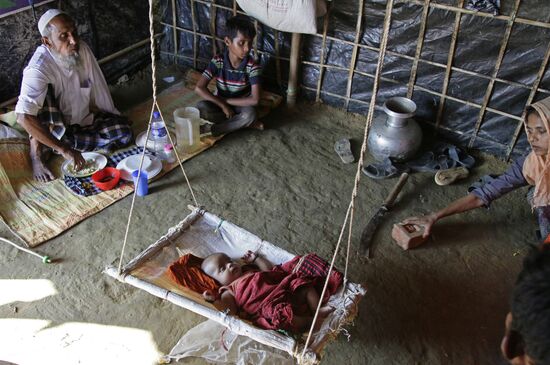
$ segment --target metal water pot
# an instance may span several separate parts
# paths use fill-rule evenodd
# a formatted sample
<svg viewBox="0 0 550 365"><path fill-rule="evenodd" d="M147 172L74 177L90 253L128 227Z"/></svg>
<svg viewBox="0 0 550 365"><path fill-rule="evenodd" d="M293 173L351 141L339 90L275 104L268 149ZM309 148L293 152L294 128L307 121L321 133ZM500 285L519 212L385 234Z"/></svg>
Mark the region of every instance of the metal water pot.
<svg viewBox="0 0 550 365"><path fill-rule="evenodd" d="M413 157L419 149L422 139L422 132L416 121L412 118L415 114L416 108L416 104L410 99L403 97L393 97L385 101L383 108L384 112L387 114L386 118L376 118L372 123L368 138L368 147L371 154L378 160L382 160L389 156L396 161L405 161Z"/></svg>

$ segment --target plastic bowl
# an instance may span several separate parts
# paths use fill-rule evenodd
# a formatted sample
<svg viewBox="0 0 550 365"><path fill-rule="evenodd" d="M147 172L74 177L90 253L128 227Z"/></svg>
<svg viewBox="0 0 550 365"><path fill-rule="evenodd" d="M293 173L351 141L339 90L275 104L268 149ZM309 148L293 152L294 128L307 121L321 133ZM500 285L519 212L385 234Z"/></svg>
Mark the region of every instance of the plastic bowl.
<svg viewBox="0 0 550 365"><path fill-rule="evenodd" d="M120 171L113 167L106 167L94 173L91 178L95 185L100 189L104 191L113 189L118 183L120 179L121 175Z"/></svg>

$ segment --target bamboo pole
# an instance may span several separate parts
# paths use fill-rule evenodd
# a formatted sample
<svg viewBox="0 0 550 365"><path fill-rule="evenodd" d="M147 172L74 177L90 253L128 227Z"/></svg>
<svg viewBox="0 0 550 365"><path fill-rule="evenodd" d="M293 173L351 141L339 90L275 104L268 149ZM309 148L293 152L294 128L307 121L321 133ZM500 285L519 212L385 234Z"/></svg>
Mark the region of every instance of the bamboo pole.
<svg viewBox="0 0 550 365"><path fill-rule="evenodd" d="M483 120L485 116L486 109L490 101L492 94L496 76L497 76L501 66L507 48L516 15L522 0L516 0L514 8L507 25L496 62L491 77L491 79L487 87L485 94L472 135L467 148L472 148L477 135L480 129Z"/></svg>
<svg viewBox="0 0 550 365"><path fill-rule="evenodd" d="M279 31L278 31L274 29L274 39L275 57L276 71L276 75L277 85L282 88L282 83L281 66L280 59L279 38Z"/></svg>
<svg viewBox="0 0 550 365"><path fill-rule="evenodd" d="M316 102L320 102L320 91L322 86L322 82L325 68L324 66L325 62L325 53L327 34L329 19L332 6L331 7L332 1L327 4L328 8L324 18L323 26L322 43L320 52L319 75L317 84L316 97Z"/></svg>
<svg viewBox="0 0 550 365"><path fill-rule="evenodd" d="M544 75L549 62L550 56L550 42L540 67L535 80L534 84L527 101L526 105L530 105L534 98L537 92L538 85L539 85ZM516 144L520 134L523 129L523 121L525 117L525 111L524 111L515 131L510 144L508 147L506 158L509 159L514 148Z"/></svg>
<svg viewBox="0 0 550 365"><path fill-rule="evenodd" d="M193 65L194 69L197 69L197 63L198 45L197 28L196 24L195 5L195 0L190 0L191 12L192 21L193 35Z"/></svg>
<svg viewBox="0 0 550 365"><path fill-rule="evenodd" d="M176 59L176 57L178 53L178 35L176 25L177 27L177 17L176 6L176 2L177 1L173 0L171 1L172 11L173 28L172 30L174 45L174 64L176 64L177 57Z"/></svg>
<svg viewBox="0 0 550 365"><path fill-rule="evenodd" d="M299 33L292 33L291 53L290 58L289 80L288 84L287 95L287 102L288 106L292 107L295 105L297 96L298 75L300 54L301 34Z"/></svg>
<svg viewBox="0 0 550 365"><path fill-rule="evenodd" d="M414 90L414 84L416 83L417 69L422 49L425 36L425 32L427 21L428 12L429 10L430 0L425 0L422 15L421 21L415 54L413 63L408 84L407 98L412 99L413 94Z"/></svg>
<svg viewBox="0 0 550 365"><path fill-rule="evenodd" d="M453 63L456 46L462 13L458 12L455 15L455 22L452 35L451 40L447 62L443 86L437 113L436 120L436 132L442 118L445 101L446 100L444 96L446 96L449 82L452 64ZM465 0L459 0L459 7L462 8Z"/></svg>
<svg viewBox="0 0 550 365"><path fill-rule="evenodd" d="M212 0L212 5L210 8L210 30L212 37L213 35L212 42L212 54L215 55L219 52L217 52L216 35L216 24L217 8L215 2L215 0Z"/></svg>
<svg viewBox="0 0 550 365"><path fill-rule="evenodd" d="M259 22L256 20L254 20L254 24L256 35L253 46L254 50L255 58L258 53L258 47L259 31Z"/></svg>
<svg viewBox="0 0 550 365"><path fill-rule="evenodd" d="M346 91L346 99L344 107L345 111L348 109L351 92L354 73L357 58L358 50L358 44L360 41L361 30L363 13L364 4L364 0L360 0L356 24L356 33L352 53L351 57L349 70ZM383 64L382 67L383 70Z"/></svg>
<svg viewBox="0 0 550 365"><path fill-rule="evenodd" d="M233 12L233 16L236 16L237 14L237 4L236 0L233 0L233 8L229 10L232 10Z"/></svg>

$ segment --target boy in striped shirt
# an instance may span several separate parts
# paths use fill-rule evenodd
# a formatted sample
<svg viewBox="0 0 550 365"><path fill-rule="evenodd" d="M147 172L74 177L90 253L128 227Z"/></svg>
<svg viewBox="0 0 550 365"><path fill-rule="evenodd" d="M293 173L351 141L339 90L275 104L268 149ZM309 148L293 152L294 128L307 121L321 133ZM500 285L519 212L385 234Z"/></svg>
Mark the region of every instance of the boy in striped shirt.
<svg viewBox="0 0 550 365"><path fill-rule="evenodd" d="M257 116L255 108L259 101L261 90L261 67L249 52L252 47L252 42L256 34L254 27L247 17L236 16L227 20L226 24L227 34L224 38L226 49L224 53L214 56L200 78L195 88L195 92L204 99L197 104L201 117L215 124L208 124L201 126L201 134L210 132L214 136L229 133L245 127L253 127L257 129L264 129L262 124L255 121ZM216 80L217 91L215 95L208 90L207 86L212 79Z"/></svg>

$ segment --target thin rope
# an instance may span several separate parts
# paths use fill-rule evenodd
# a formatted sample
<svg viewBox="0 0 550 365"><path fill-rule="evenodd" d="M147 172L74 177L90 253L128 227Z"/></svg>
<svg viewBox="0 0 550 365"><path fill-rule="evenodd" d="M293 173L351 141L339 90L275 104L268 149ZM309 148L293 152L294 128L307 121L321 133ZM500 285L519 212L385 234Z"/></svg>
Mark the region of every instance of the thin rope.
<svg viewBox="0 0 550 365"><path fill-rule="evenodd" d="M364 155L366 150L368 134L371 127L379 84L380 76L384 60L386 49L389 30L391 22L391 13L393 5L393 0L388 0L386 8L383 33L380 47L378 63L374 81L373 90L370 103L361 151L356 173L354 187L346 215L332 259L320 298L307 338L301 356L303 358L312 336L314 325L317 319L321 306L328 284L329 280L345 229L349 218L350 218L350 229L351 231L354 209L354 202L356 198L359 184L361 177L361 171L364 161ZM346 264L345 271L347 273L349 254L351 243L351 233L348 236ZM347 280L346 275L343 280Z"/></svg>
<svg viewBox="0 0 550 365"><path fill-rule="evenodd" d="M149 0L149 19L150 41L152 76L152 91L153 101L147 129L146 137L143 149L141 155L137 178L133 195L122 247L119 260L118 271L119 275L121 274L123 258L127 241L135 204L135 202L141 179L142 169L147 143L149 139L151 128L151 123L155 109L158 111L163 121L165 120L163 116L160 108L157 102L157 91L156 68L155 42L154 31L153 7L152 0ZM199 206L181 160L176 149L174 149L176 157L180 166L190 192L195 205L195 206ZM164 125L167 130L167 135L170 142L173 146L175 145L164 121Z"/></svg>
<svg viewBox="0 0 550 365"><path fill-rule="evenodd" d="M35 256L39 258L45 263L50 263L51 259L46 255L44 256L37 253L31 250L18 245L12 241L2 237L0 237L0 241L7 243L11 245L17 249Z"/></svg>

